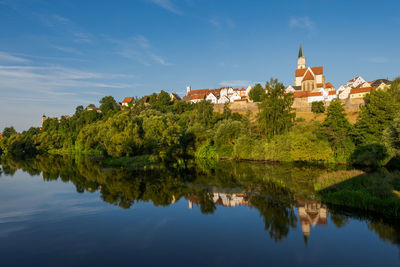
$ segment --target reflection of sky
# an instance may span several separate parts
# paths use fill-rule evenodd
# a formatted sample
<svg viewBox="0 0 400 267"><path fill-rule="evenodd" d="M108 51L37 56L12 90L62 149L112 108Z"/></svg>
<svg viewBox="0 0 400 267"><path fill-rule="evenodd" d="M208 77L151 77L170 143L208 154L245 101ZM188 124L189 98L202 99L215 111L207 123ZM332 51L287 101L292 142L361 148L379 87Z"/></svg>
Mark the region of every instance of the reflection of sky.
<svg viewBox="0 0 400 267"><path fill-rule="evenodd" d="M275 243L264 229L264 223L257 209L244 206L229 208L218 206L214 214L206 215L201 214L198 205L189 210L187 200L182 198L177 203L167 207L155 207L150 203L136 203L128 211L101 201L99 192L78 194L73 184L59 181L45 182L38 176L32 177L19 171L12 177L0 176L0 258L3 266L14 265L76 265L147 265L236 265L270 265L299 265L308 266L321 263L325 266L339 265L390 266L398 263L396 247L380 241L376 234L367 229L365 222L351 220L344 228L336 228L330 219L326 227L312 226L308 247L304 245L303 237L299 223L281 242Z"/></svg>

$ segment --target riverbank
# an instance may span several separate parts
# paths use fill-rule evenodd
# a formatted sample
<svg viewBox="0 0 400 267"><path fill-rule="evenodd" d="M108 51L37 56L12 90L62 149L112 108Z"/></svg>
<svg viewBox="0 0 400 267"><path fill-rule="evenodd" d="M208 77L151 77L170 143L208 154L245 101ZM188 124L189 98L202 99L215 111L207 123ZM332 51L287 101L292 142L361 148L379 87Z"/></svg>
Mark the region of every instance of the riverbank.
<svg viewBox="0 0 400 267"><path fill-rule="evenodd" d="M323 202L336 205L354 208L381 214L386 217L396 217L400 216L400 171L389 172L384 170L378 172L368 173L357 170L341 171L330 173L325 173L318 178L315 184L315 189L319 194Z"/></svg>

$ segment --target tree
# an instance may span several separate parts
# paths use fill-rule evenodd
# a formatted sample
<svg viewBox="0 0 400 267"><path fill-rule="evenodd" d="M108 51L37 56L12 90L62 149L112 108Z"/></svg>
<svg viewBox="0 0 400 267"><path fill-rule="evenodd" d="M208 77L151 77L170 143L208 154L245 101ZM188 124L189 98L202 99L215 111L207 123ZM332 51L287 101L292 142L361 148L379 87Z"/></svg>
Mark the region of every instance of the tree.
<svg viewBox="0 0 400 267"><path fill-rule="evenodd" d="M343 105L339 99L333 99L330 104L327 110L327 115L322 125L322 129L323 133L328 139L331 144L333 150L335 154L335 158L338 160L345 161L349 158L351 154L354 149L354 145L350 137L350 133L352 129L352 126L346 117L346 113L344 109Z"/></svg>
<svg viewBox="0 0 400 267"><path fill-rule="evenodd" d="M317 102L312 102L312 104L311 111L316 114L320 114L325 112L325 107L323 101L315 101Z"/></svg>
<svg viewBox="0 0 400 267"><path fill-rule="evenodd" d="M292 94L286 94L282 83L279 83L277 79L272 79L267 84L268 88L268 92L265 97L265 98L259 105L258 123L261 131L267 138L270 138L277 134L281 134L286 132L290 129L294 122L295 117L295 113L293 111L292 106L294 99Z"/></svg>
<svg viewBox="0 0 400 267"><path fill-rule="evenodd" d="M398 114L397 114L392 124L388 126L385 130L383 135L385 142L389 148L390 148L396 152L400 152L400 113Z"/></svg>
<svg viewBox="0 0 400 267"><path fill-rule="evenodd" d="M81 105L76 107L75 114L74 115L78 117L79 117L84 110L84 107Z"/></svg>
<svg viewBox="0 0 400 267"><path fill-rule="evenodd" d="M399 103L400 101L400 77L397 77L391 84L391 85L388 91L397 103Z"/></svg>
<svg viewBox="0 0 400 267"><path fill-rule="evenodd" d="M118 107L115 100L112 96L105 96L98 102L102 105L100 105L100 109L104 115L106 115L111 112L118 110Z"/></svg>
<svg viewBox="0 0 400 267"><path fill-rule="evenodd" d="M205 126L210 125L213 117L213 103L212 105L211 101L207 101L203 100L195 104L194 114L195 122L199 122L201 124Z"/></svg>
<svg viewBox="0 0 400 267"><path fill-rule="evenodd" d="M258 83L250 90L249 95L250 99L254 101L255 102L260 102L264 99L265 95L265 91L263 87Z"/></svg>
<svg viewBox="0 0 400 267"><path fill-rule="evenodd" d="M354 138L358 144L363 143L369 143L378 142L382 141L382 135L385 129L392 123L396 113L398 111L399 103L396 103L393 97L390 92L382 90L373 90L370 94L366 95L364 99L365 105L361 109L357 121L355 125Z"/></svg>
<svg viewBox="0 0 400 267"><path fill-rule="evenodd" d="M229 107L229 103L225 103L223 108L223 112L222 115L223 119L229 119L231 117L232 113L231 109Z"/></svg>
<svg viewBox="0 0 400 267"><path fill-rule="evenodd" d="M15 129L13 128L15 127L10 126L12 127L6 127L4 128L2 133L3 137L8 138L12 135L17 133Z"/></svg>

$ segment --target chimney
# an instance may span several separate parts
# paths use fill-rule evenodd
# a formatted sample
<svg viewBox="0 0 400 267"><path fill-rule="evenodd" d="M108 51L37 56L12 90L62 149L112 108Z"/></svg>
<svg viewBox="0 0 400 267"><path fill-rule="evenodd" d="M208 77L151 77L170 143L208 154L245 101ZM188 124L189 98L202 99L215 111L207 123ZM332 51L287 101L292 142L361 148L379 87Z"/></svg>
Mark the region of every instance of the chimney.
<svg viewBox="0 0 400 267"><path fill-rule="evenodd" d="M186 88L187 90L187 95L191 90L191 86L189 84Z"/></svg>

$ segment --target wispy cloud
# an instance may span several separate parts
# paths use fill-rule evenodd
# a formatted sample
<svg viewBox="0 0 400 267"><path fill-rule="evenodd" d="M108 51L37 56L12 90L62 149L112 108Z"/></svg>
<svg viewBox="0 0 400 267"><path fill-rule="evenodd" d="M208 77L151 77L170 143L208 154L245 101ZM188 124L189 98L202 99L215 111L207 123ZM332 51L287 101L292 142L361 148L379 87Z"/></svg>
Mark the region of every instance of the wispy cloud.
<svg viewBox="0 0 400 267"><path fill-rule="evenodd" d="M213 17L209 19L208 22L217 29L227 28L231 29L235 28L235 24L234 21L228 18Z"/></svg>
<svg viewBox="0 0 400 267"><path fill-rule="evenodd" d="M125 40L112 40L110 41L116 44L116 53L121 56L130 59L137 61L144 65L149 66L155 63L166 66L171 65L170 63L166 61L163 57L154 52L154 48L150 44L148 39L141 35L139 35L132 38Z"/></svg>
<svg viewBox="0 0 400 267"><path fill-rule="evenodd" d="M148 0L151 2L157 5L162 8L171 12L178 15L183 15L183 12L171 1L173 0Z"/></svg>
<svg viewBox="0 0 400 267"><path fill-rule="evenodd" d="M382 57L378 56L379 57L373 57L369 59L370 62L375 63L387 63L389 61L386 57Z"/></svg>
<svg viewBox="0 0 400 267"><path fill-rule="evenodd" d="M81 53L79 50L69 47L59 46L56 45L52 46L52 47L62 52L78 55L82 55L82 51Z"/></svg>
<svg viewBox="0 0 400 267"><path fill-rule="evenodd" d="M31 61L27 59L21 57L15 56L9 53L3 52L0 51L0 63L26 63Z"/></svg>
<svg viewBox="0 0 400 267"><path fill-rule="evenodd" d="M307 31L309 35L312 35L316 33L316 29L315 24L308 16L303 16L305 17L294 17L290 18L289 23L289 27L292 29L302 29Z"/></svg>
<svg viewBox="0 0 400 267"><path fill-rule="evenodd" d="M246 80L231 80L227 81L221 81L219 84L222 86L242 87L247 87L256 83L257 82L254 82Z"/></svg>

